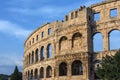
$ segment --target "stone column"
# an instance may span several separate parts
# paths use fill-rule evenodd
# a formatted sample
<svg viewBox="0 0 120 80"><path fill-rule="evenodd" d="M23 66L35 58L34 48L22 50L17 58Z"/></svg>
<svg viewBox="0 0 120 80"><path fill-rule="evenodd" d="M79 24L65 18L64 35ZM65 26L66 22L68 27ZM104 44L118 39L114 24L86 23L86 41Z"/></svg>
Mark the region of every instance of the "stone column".
<svg viewBox="0 0 120 80"><path fill-rule="evenodd" d="M38 63L40 60L40 50L38 48Z"/></svg>
<svg viewBox="0 0 120 80"><path fill-rule="evenodd" d="M56 45L55 47L55 42L53 42L52 45L52 59L54 57L56 53L56 48L55 50Z"/></svg>
<svg viewBox="0 0 120 80"><path fill-rule="evenodd" d="M34 71L33 69L33 76L32 80L34 80L34 75L35 77Z"/></svg>
<svg viewBox="0 0 120 80"><path fill-rule="evenodd" d="M67 73L68 78L69 80L72 75L71 63L72 62L68 62Z"/></svg>
<svg viewBox="0 0 120 80"><path fill-rule="evenodd" d="M33 63L37 62L36 61L36 56L35 58L36 54L34 51L34 59Z"/></svg>
<svg viewBox="0 0 120 80"><path fill-rule="evenodd" d="M45 44L44 49L44 60L48 59L47 58L47 48Z"/></svg>
<svg viewBox="0 0 120 80"><path fill-rule="evenodd" d="M46 67L44 67L44 79L46 79Z"/></svg>
<svg viewBox="0 0 120 80"><path fill-rule="evenodd" d="M56 65L55 70L55 76L57 80L58 80L59 76L59 67L60 66Z"/></svg>
<svg viewBox="0 0 120 80"><path fill-rule="evenodd" d="M106 31L103 35L103 43L104 51L108 51L109 49L109 36Z"/></svg>
<svg viewBox="0 0 120 80"><path fill-rule="evenodd" d="M38 73L37 74L37 80L39 80L39 69L37 69Z"/></svg>
<svg viewBox="0 0 120 80"><path fill-rule="evenodd" d="M54 67L52 65L52 79L54 79Z"/></svg>

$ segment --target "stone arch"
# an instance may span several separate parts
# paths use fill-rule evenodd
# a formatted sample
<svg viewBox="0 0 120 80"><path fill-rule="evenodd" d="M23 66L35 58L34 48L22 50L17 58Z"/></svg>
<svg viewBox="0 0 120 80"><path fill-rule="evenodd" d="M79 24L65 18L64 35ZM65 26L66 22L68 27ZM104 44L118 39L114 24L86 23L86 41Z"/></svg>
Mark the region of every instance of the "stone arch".
<svg viewBox="0 0 120 80"><path fill-rule="evenodd" d="M67 43L67 37L66 36L62 36L59 41L59 50L62 50L67 49L68 44Z"/></svg>
<svg viewBox="0 0 120 80"><path fill-rule="evenodd" d="M35 52L35 62L38 62L38 47Z"/></svg>
<svg viewBox="0 0 120 80"><path fill-rule="evenodd" d="M109 50L119 49L120 47L120 45L118 45L120 41L120 30L118 29L113 29L109 31L108 34L108 38L109 42L108 40L109 45L107 46L109 46Z"/></svg>
<svg viewBox="0 0 120 80"><path fill-rule="evenodd" d="M52 44L50 44L52 43L48 44L47 49L47 58L52 58Z"/></svg>
<svg viewBox="0 0 120 80"><path fill-rule="evenodd" d="M40 78L44 78L44 68L42 66L40 69Z"/></svg>
<svg viewBox="0 0 120 80"><path fill-rule="evenodd" d="M38 79L38 69L36 68L34 72L34 79Z"/></svg>
<svg viewBox="0 0 120 80"><path fill-rule="evenodd" d="M40 56L40 60L44 60L44 46L41 47Z"/></svg>
<svg viewBox="0 0 120 80"><path fill-rule="evenodd" d="M32 60L31 60L33 64L34 62L34 51L32 51Z"/></svg>
<svg viewBox="0 0 120 80"><path fill-rule="evenodd" d="M71 69L72 67L72 75L82 75L83 73L83 69L82 62L79 60L74 60L76 61L72 62Z"/></svg>
<svg viewBox="0 0 120 80"><path fill-rule="evenodd" d="M59 76L67 76L67 64L65 62L61 62L63 63L60 63L59 68Z"/></svg>
<svg viewBox="0 0 120 80"><path fill-rule="evenodd" d="M46 77L48 78L52 77L52 67L50 66L49 65L46 69Z"/></svg>
<svg viewBox="0 0 120 80"><path fill-rule="evenodd" d="M77 32L73 34L72 39L72 48L79 48L80 46L80 41L81 43L80 39L82 35L83 34L81 34L78 32Z"/></svg>
<svg viewBox="0 0 120 80"><path fill-rule="evenodd" d="M93 34L93 51L96 52L103 51L103 40L102 33L101 32L97 32Z"/></svg>

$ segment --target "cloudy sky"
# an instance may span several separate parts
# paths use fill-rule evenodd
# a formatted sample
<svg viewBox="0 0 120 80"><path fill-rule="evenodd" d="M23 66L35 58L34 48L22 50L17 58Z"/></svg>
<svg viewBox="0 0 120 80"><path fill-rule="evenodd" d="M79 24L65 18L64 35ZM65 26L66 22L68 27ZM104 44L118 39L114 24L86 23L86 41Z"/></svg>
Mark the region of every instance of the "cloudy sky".
<svg viewBox="0 0 120 80"><path fill-rule="evenodd" d="M6 74L10 74L12 73L15 66L16 65L18 66L20 71L22 71L22 64L24 48L24 42L28 35L37 28L41 26L43 24L47 22L51 22L57 20L63 20L64 16L70 12L72 10L77 9L81 6L84 5L89 6L89 5L103 1L104 0L0 0L0 46L0 75L1 73Z"/></svg>

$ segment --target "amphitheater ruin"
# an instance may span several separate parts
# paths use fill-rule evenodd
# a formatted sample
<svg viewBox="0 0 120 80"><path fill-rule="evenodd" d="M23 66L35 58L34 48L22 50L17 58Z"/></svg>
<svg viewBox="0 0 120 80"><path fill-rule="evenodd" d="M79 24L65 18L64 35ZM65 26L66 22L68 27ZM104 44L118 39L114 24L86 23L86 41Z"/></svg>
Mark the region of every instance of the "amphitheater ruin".
<svg viewBox="0 0 120 80"><path fill-rule="evenodd" d="M47 23L43 25L30 34L30 35L27 39L24 44L24 51L23 70L23 80L96 80L95 74L95 70L99 64L99 63L106 54L110 55L114 55L118 49L110 49L110 36L111 32L115 30L119 31L120 29L120 0L107 0L97 4L94 4L88 7L82 6L78 9L72 11L67 15L65 17L64 21L55 21L51 23ZM94 41L96 34L100 34L102 38L103 45L103 49L101 51L95 52L94 49ZM99 39L98 44L100 41Z"/></svg>

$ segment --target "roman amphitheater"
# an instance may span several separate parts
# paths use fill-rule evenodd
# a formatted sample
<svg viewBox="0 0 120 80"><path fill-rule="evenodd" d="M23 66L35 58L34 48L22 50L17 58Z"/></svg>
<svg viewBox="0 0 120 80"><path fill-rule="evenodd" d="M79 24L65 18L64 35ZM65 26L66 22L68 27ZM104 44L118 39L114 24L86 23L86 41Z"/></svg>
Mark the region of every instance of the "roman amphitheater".
<svg viewBox="0 0 120 80"><path fill-rule="evenodd" d="M106 54L110 55L114 55L115 53L118 49L115 49L111 50L110 47L110 37L109 35L115 30L119 31L120 29L120 0L107 0L97 4L94 4L88 7L82 6L78 9L72 11L67 15L65 17L64 21L56 21L51 23L47 23L43 25L30 34L30 35L27 39L24 44L24 50L23 71L23 80L94 80L96 79L95 75L95 71L96 69L99 65L99 63ZM95 37L97 34L101 34L103 44L103 48L101 51L95 52L94 49L94 41ZM99 39L98 44L100 41Z"/></svg>

